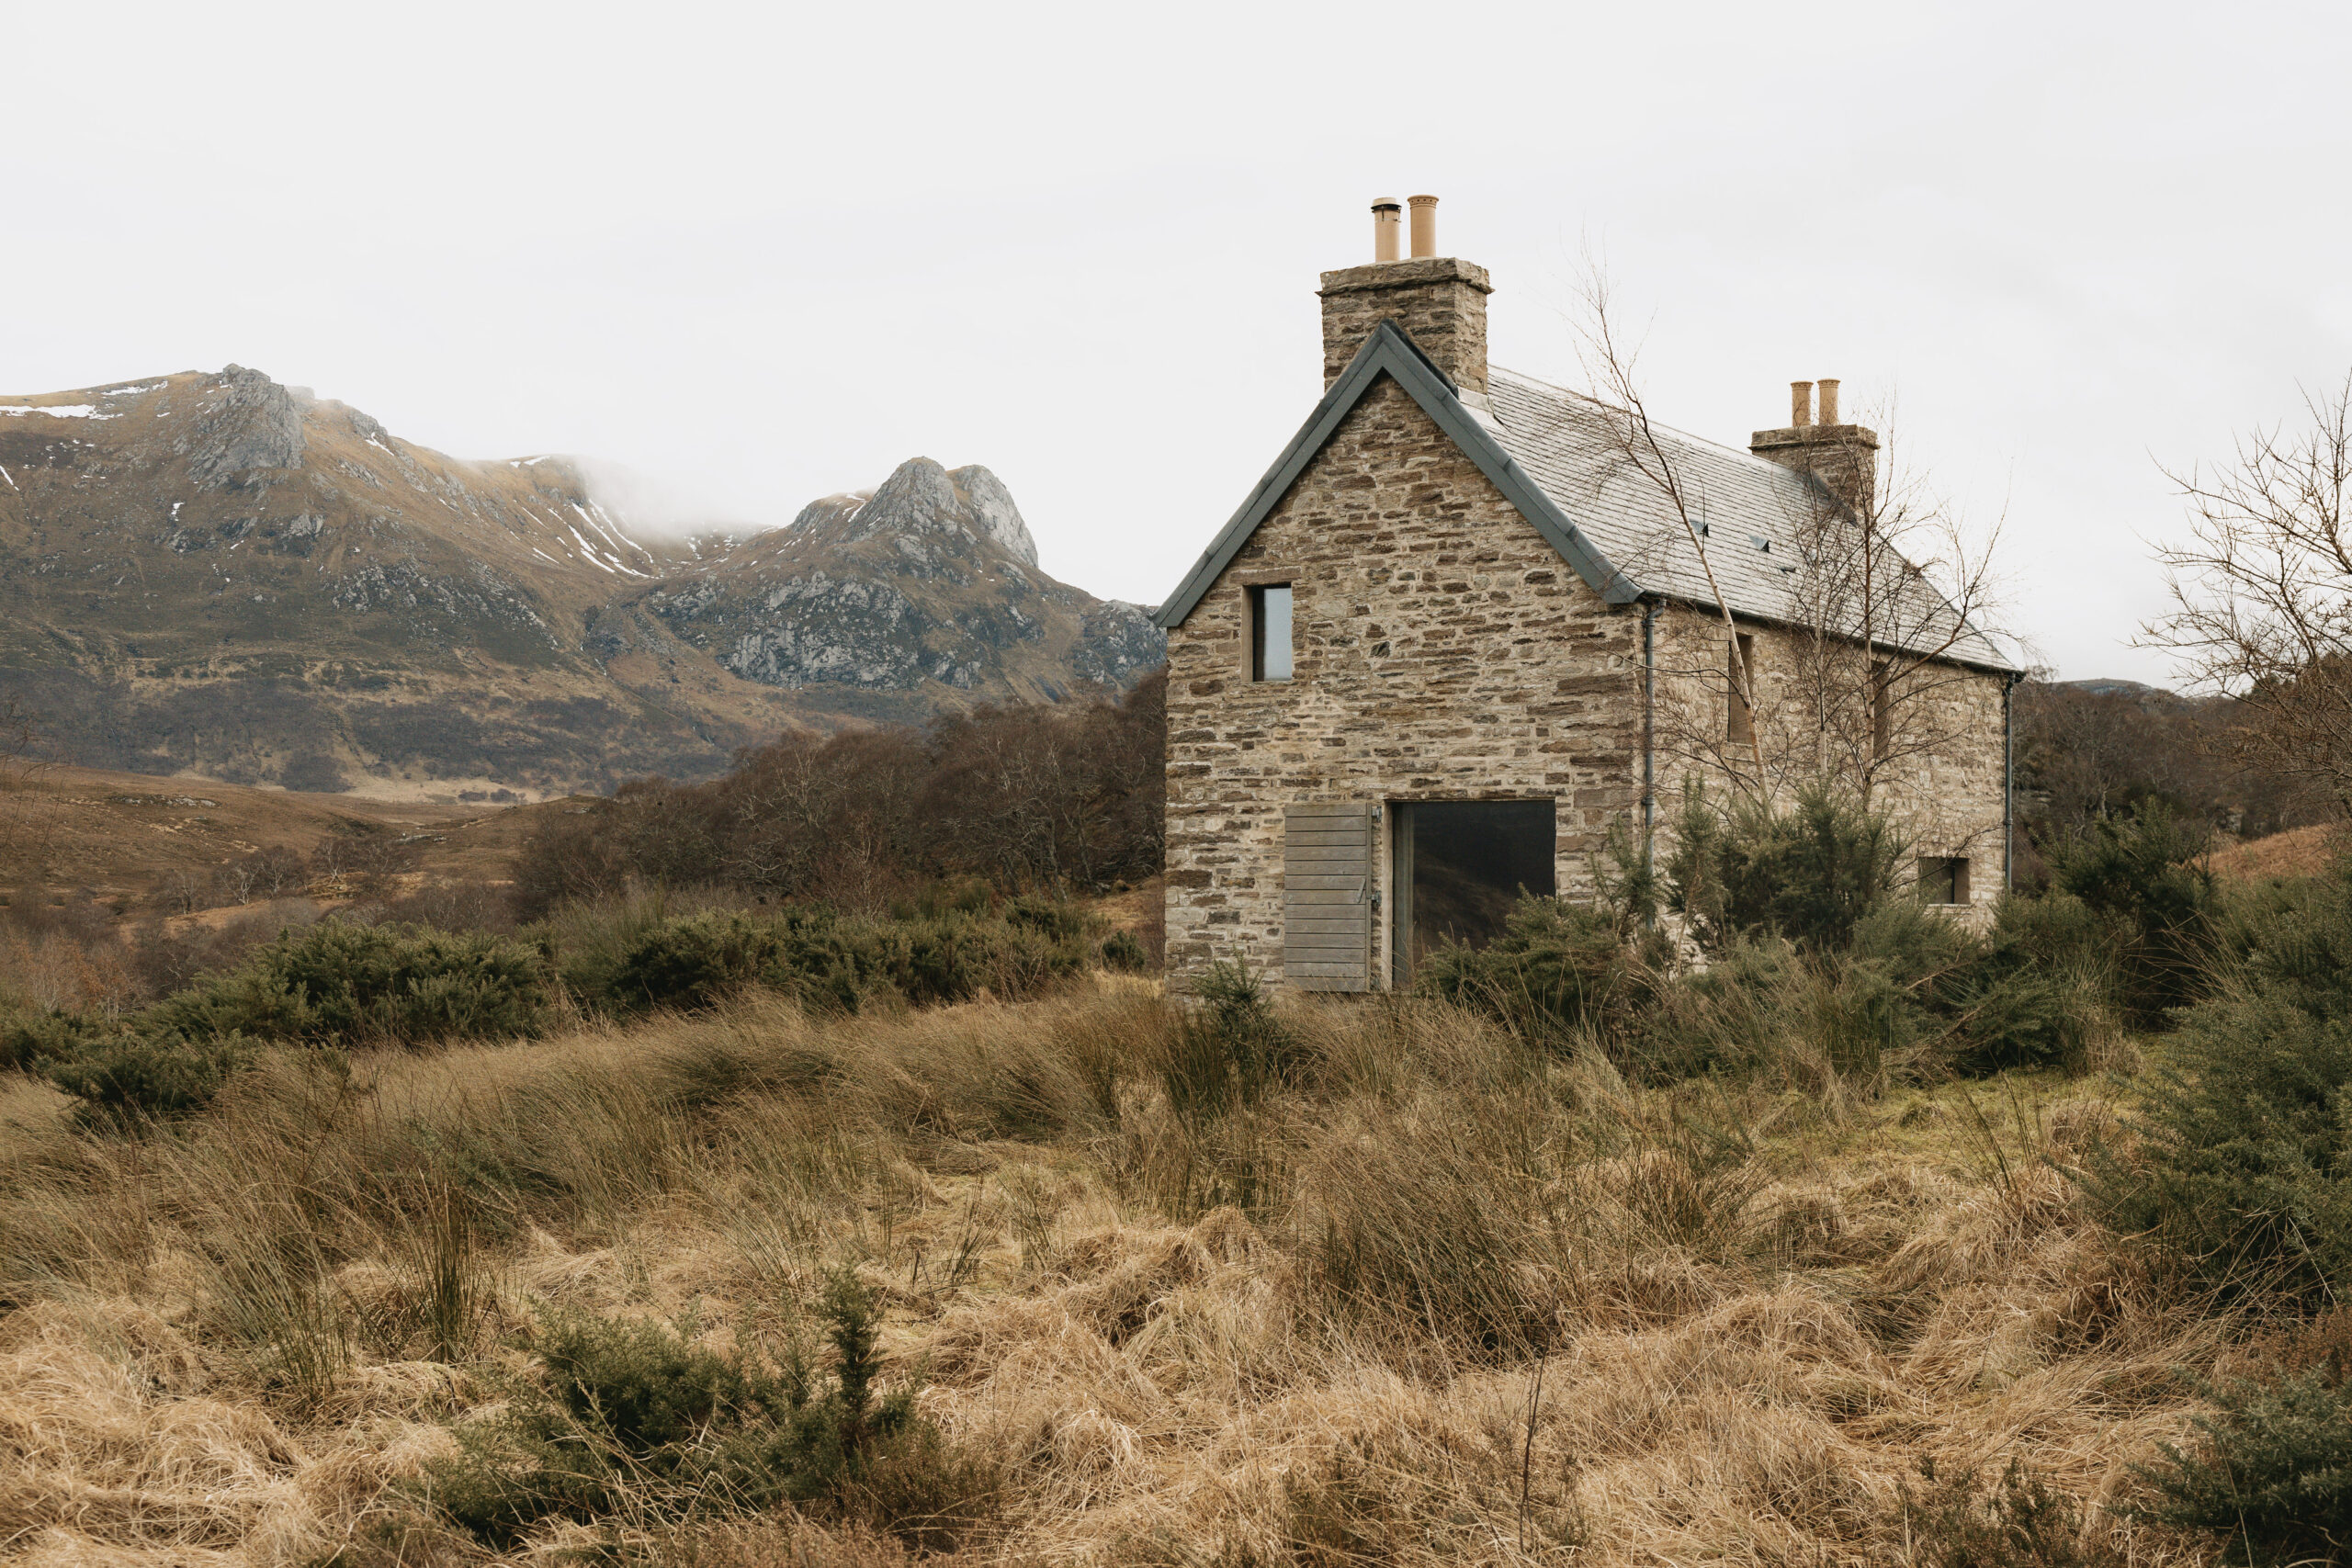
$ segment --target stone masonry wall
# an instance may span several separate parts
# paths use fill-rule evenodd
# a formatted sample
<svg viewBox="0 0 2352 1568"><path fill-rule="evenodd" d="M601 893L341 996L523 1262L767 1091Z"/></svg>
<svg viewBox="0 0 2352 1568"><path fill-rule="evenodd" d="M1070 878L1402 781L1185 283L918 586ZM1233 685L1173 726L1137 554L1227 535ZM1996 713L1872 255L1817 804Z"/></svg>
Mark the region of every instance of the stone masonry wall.
<svg viewBox="0 0 2352 1568"><path fill-rule="evenodd" d="M1986 914L2003 888L2004 766L2002 676L1936 665L1917 694L1918 734L1953 737L1927 755L1901 760L1882 776L1875 805L1894 819L1918 855L1967 857L1971 862L1971 903ZM1720 615L1712 610L1677 604L1660 609L1655 633L1658 710L1657 810L1661 831L1657 852L1663 860L1686 776L1699 776L1715 800L1726 799L1729 788L1718 769L1693 761L1678 731L1703 730L1711 739L1726 734L1728 649ZM1740 622L1738 629L1753 637L1758 721L1764 728L1770 762L1777 704L1796 693L1792 634L1773 626Z"/></svg>
<svg viewBox="0 0 2352 1568"><path fill-rule="evenodd" d="M1639 611L1608 607L1399 388L1384 380L1358 407L1170 640L1167 922L1169 976L1179 987L1215 960L1241 957L1279 985L1283 953L1281 870L1283 807L1292 802L1552 797L1557 802L1557 885L1569 897L1589 890L1588 854L1636 800L1640 748ZM1246 587L1269 581L1294 584L1295 680L1258 684L1249 680ZM1385 913L1374 951L1374 975L1388 975L1389 854L1375 856ZM1394 813L1382 812L1384 847Z"/></svg>

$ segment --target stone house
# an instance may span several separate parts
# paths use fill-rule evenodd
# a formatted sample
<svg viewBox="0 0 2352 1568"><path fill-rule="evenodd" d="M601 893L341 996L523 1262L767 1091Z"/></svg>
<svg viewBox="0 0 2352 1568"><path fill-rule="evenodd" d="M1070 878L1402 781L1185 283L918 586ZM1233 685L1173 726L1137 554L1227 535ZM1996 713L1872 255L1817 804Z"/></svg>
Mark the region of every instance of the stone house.
<svg viewBox="0 0 2352 1568"><path fill-rule="evenodd" d="M1404 986L1430 944L1490 935L1520 891L1589 897L1596 857L1613 829L1663 831L1686 779L1735 785L1769 693L1794 689L1840 640L1804 597L1825 547L1865 523L1879 444L1872 431L1837 422L1836 382L1822 382L1820 420L1800 382L1790 426L1756 433L1745 452L1660 430L1649 453L1669 464L1685 498L1680 507L1630 458L1623 412L1487 362L1487 271L1434 253L1434 198L1415 197L1412 255L1397 257L1398 204L1375 206L1375 262L1321 275L1325 398L1155 617L1168 634L1167 956L1175 985L1219 959L1242 958L1273 985L1350 992ZM1927 647L1902 678L1916 712L1934 716L1933 743L1887 757L1885 695L1871 687L1881 804L1904 825L1926 896L1981 914L2007 883L2009 841L2008 694L2018 672L1987 638L1942 606L1916 571L1909 590L1932 601L1905 632L1844 639L1864 660Z"/></svg>

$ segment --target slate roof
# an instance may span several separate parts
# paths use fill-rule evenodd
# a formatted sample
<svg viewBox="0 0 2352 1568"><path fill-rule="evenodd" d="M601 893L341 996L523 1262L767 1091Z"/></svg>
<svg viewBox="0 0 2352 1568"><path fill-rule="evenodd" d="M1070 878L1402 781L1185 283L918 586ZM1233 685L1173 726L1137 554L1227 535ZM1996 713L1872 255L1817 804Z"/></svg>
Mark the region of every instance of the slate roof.
<svg viewBox="0 0 2352 1568"><path fill-rule="evenodd" d="M1178 626L1355 405L1385 374L1396 379L1604 598L1613 604L1657 596L1713 608L1715 597L1679 516L1665 493L1628 460L1613 433L1611 411L1579 394L1499 368L1490 370L1487 395L1464 394L1391 323L1384 321L1155 619L1165 628ZM1653 426L1705 534L1706 559L1734 615L1767 621L1803 621L1791 591L1805 578L1798 546L1823 516L1824 493L1812 477L1734 448ZM2017 668L1981 631L1965 627L1943 657L2002 672ZM1900 617L1928 649L1942 643L1951 611L1932 596Z"/></svg>

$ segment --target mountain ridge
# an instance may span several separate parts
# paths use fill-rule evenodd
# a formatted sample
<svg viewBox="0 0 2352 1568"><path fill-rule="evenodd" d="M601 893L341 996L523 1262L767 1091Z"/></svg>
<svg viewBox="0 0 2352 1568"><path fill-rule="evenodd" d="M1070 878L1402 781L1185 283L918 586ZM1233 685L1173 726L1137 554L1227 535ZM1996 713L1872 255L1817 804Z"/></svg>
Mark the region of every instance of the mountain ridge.
<svg viewBox="0 0 2352 1568"><path fill-rule="evenodd" d="M1098 599L1047 577L1012 494L986 468L910 459L854 507L821 499L784 528L671 540L637 528L601 500L582 461L552 455L470 462L401 440L365 412L236 366L0 400L0 696L70 719L69 750L85 764L402 798L509 787L530 795L598 787L636 773L702 776L778 729L925 718L982 701L1061 700L1090 683L1123 685L1157 662L1164 644L1136 608Z"/></svg>

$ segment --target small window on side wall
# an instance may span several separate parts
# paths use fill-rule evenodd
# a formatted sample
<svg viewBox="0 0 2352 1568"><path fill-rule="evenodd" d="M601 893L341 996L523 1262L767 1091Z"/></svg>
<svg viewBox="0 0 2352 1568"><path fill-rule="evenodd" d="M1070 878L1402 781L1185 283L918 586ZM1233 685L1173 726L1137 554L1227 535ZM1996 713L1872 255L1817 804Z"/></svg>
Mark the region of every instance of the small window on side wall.
<svg viewBox="0 0 2352 1568"><path fill-rule="evenodd" d="M1885 761L1893 749L1893 700L1891 664L1885 660L1877 660L1871 665L1869 691L1871 724L1871 761Z"/></svg>
<svg viewBox="0 0 2352 1568"><path fill-rule="evenodd" d="M1969 860L1964 857L1919 857L1917 863L1918 891L1923 901L1932 905L1964 905L1970 902Z"/></svg>
<svg viewBox="0 0 2352 1568"><path fill-rule="evenodd" d="M1725 739L1742 743L1750 740L1754 735L1752 698L1755 690L1754 643L1752 634L1737 634L1728 650L1729 702Z"/></svg>
<svg viewBox="0 0 2352 1568"><path fill-rule="evenodd" d="M1288 583L1250 587L1248 591L1250 627L1250 677L1253 682L1287 682L1293 678L1293 588Z"/></svg>

